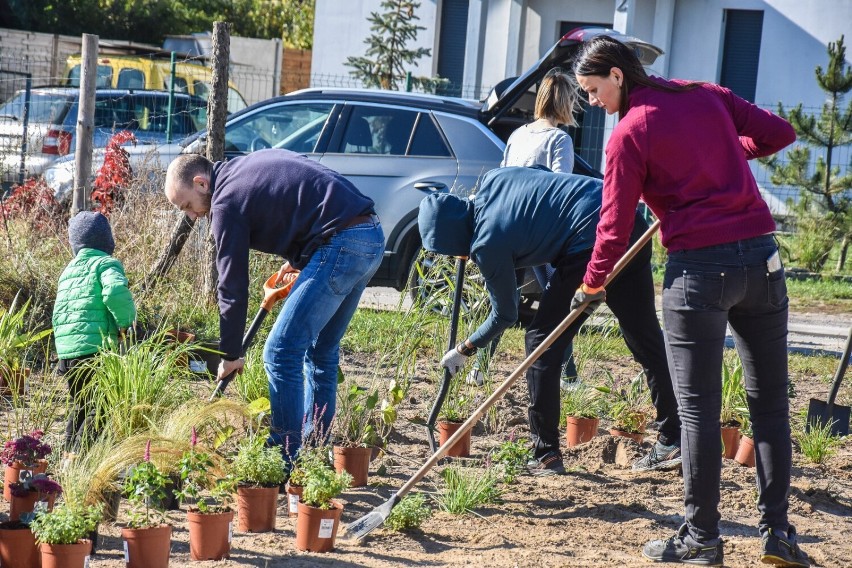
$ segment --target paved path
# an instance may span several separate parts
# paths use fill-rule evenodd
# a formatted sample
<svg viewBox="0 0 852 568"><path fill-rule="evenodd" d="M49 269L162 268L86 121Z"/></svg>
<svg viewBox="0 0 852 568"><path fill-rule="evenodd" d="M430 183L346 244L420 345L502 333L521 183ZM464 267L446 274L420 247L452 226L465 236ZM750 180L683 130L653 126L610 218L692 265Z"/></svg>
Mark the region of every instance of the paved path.
<svg viewBox="0 0 852 568"><path fill-rule="evenodd" d="M852 324L852 314L840 314L830 315L818 313L804 313L790 312L788 345L791 352L797 352L809 354L820 353L839 357L843 352L849 328ZM360 306L382 309L395 309L399 304L401 297L401 293L392 288L372 287L367 288L361 299ZM405 297L402 304L405 309L411 305L410 298ZM733 341L729 332L728 341L729 346L733 346Z"/></svg>

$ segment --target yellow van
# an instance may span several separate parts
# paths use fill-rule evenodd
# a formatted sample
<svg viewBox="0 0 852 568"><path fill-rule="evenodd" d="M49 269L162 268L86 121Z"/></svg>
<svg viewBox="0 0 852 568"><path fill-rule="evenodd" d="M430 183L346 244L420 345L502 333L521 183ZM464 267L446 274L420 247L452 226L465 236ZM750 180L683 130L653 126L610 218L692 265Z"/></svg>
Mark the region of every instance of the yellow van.
<svg viewBox="0 0 852 568"><path fill-rule="evenodd" d="M170 60L158 59L142 56L118 55L109 55L97 59L97 88L169 90ZM211 87L212 71L203 65L189 62L177 62L175 72L175 92L186 93L207 100ZM81 54L68 56L64 76L66 86L79 87L81 72ZM227 107L230 114L246 107L246 102L233 83L229 82Z"/></svg>

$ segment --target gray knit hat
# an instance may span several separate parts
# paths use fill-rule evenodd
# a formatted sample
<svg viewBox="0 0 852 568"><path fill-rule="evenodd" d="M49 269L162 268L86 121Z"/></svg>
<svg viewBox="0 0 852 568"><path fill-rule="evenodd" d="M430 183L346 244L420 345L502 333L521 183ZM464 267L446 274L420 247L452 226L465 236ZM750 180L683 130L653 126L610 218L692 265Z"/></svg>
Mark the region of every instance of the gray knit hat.
<svg viewBox="0 0 852 568"><path fill-rule="evenodd" d="M71 219L68 226L69 240L74 255L76 256L82 248L89 248L96 249L111 255L116 247L108 219L100 213L91 211L82 211Z"/></svg>

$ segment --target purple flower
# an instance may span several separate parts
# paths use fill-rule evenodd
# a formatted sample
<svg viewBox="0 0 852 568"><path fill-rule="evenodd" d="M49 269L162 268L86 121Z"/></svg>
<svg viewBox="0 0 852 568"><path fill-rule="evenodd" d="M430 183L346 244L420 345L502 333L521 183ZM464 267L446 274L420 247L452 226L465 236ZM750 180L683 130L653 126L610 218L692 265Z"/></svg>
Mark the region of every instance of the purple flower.
<svg viewBox="0 0 852 568"><path fill-rule="evenodd" d="M45 474L38 474L31 477L24 477L17 482L9 484L10 491L14 497L27 497L30 493L37 492L42 496L59 495L63 492L61 485L47 477Z"/></svg>
<svg viewBox="0 0 852 568"><path fill-rule="evenodd" d="M20 462L27 466L34 466L38 460L43 459L51 453L51 446L40 441L43 436L42 430L36 430L29 434L6 442L0 454L0 461L6 465L11 466L16 462Z"/></svg>
<svg viewBox="0 0 852 568"><path fill-rule="evenodd" d="M198 439L197 437L197 433L195 427L193 426L191 430L191 447L194 449L196 447Z"/></svg>
<svg viewBox="0 0 852 568"><path fill-rule="evenodd" d="M151 442L149 439L146 444L145 450L144 452L143 461L148 462L150 461L151 455Z"/></svg>

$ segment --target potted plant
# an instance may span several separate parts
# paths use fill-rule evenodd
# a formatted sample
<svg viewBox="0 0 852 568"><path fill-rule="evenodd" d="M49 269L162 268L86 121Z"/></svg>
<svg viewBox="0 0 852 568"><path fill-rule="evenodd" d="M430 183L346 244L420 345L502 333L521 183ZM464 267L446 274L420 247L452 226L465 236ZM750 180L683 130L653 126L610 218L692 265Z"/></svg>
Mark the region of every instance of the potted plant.
<svg viewBox="0 0 852 568"><path fill-rule="evenodd" d="M3 449L0 453L0 462L6 465L4 477L4 497L11 501L10 484L18 481L21 472L26 471L31 475L45 473L47 469L47 462L46 458L51 452L51 446L41 440L45 434L40 430L36 430L30 433L6 442Z"/></svg>
<svg viewBox="0 0 852 568"><path fill-rule="evenodd" d="M50 334L52 330L48 329L37 332L33 331L25 331L25 315L29 305L29 299L17 310L20 291L15 297L8 311L0 309L0 395L7 396L11 394L18 395L23 394L25 381L30 371L24 364L21 356L27 348Z"/></svg>
<svg viewBox="0 0 852 568"><path fill-rule="evenodd" d="M603 406L602 398L598 390L588 386L584 383L580 383L575 389L563 389L561 393L561 415L566 425L566 438L568 447L572 447L588 441L597 434L599 423L599 415Z"/></svg>
<svg viewBox="0 0 852 568"><path fill-rule="evenodd" d="M626 388L618 388L613 376L609 374L609 385L594 387L609 396L609 416L612 421L612 426L609 431L611 435L628 437L641 444L644 438L646 424L648 419L650 402L650 395L644 387L641 375L632 379Z"/></svg>
<svg viewBox="0 0 852 568"><path fill-rule="evenodd" d="M19 520L11 520L0 523L0 565L4 568L41 568L41 555L30 527L30 523L36 514L32 512L23 514Z"/></svg>
<svg viewBox="0 0 852 568"><path fill-rule="evenodd" d="M189 527L190 551L192 560L219 560L229 556L234 512L230 506L231 495L234 483L231 477L217 480L212 476L213 461L210 454L197 450L197 432L192 428L190 449L184 453L179 463L182 487L179 493L181 501L190 503L187 513ZM204 497L204 492L209 492L210 504Z"/></svg>
<svg viewBox="0 0 852 568"><path fill-rule="evenodd" d="M333 425L334 446L333 444L334 466L337 471L346 471L353 476L352 486L366 486L368 482L368 474L372 451L371 446L377 444L377 435L375 426L379 397L378 389L361 387L353 381L346 388L342 371L338 368L338 386L336 412Z"/></svg>
<svg viewBox="0 0 852 568"><path fill-rule="evenodd" d="M747 467L755 467L756 463L755 452L752 427L749 413L744 409L740 409L744 411L740 415L741 423L740 430L741 436L738 449L734 458L736 462Z"/></svg>
<svg viewBox="0 0 852 568"><path fill-rule="evenodd" d="M122 529L121 534L125 544L125 563L128 568L167 568L169 561L171 530L163 506L166 502L166 488L172 481L151 460L151 442L147 441L143 461L132 468L124 480L124 492L130 504L128 527Z"/></svg>
<svg viewBox="0 0 852 568"><path fill-rule="evenodd" d="M740 443L741 409L747 406L746 395L743 380L743 370L741 362L737 359L733 365L723 364L722 373L722 391L720 420L721 424L721 433L723 445L723 458L733 459L736 455Z"/></svg>
<svg viewBox="0 0 852 568"><path fill-rule="evenodd" d="M269 532L275 529L277 502L280 484L286 480L286 467L280 449L276 447L264 447L264 436L256 436L248 439L241 444L232 464L232 473L237 481L238 529L243 532Z"/></svg>
<svg viewBox="0 0 852 568"><path fill-rule="evenodd" d="M473 398L469 385L459 379L452 382L440 412L437 424L439 436L439 445L443 446L469 416ZM471 439L471 430L468 430L445 454L449 457L470 457Z"/></svg>
<svg viewBox="0 0 852 568"><path fill-rule="evenodd" d="M100 508L95 506L80 507L64 503L49 511L39 511L31 523L31 529L40 547L42 564L43 568L83 568L88 565L88 558L91 552L91 541L86 538L96 529L101 517Z"/></svg>
<svg viewBox="0 0 852 568"><path fill-rule="evenodd" d="M60 484L50 479L43 473L33 475L28 471L24 470L17 481L9 485L11 495L10 508L10 521L20 520L22 514L31 513L36 509L37 503L43 503L42 509L52 510L56 497L62 494L62 488Z"/></svg>
<svg viewBox="0 0 852 568"><path fill-rule="evenodd" d="M307 479L307 472L313 466L314 462L323 463L327 460L321 454L323 446L315 447L303 445L300 450L297 456L290 465L289 477L287 481L285 490L287 495L288 507L288 517L296 517L298 514L298 504L301 499Z"/></svg>
<svg viewBox="0 0 852 568"><path fill-rule="evenodd" d="M305 482L302 498L298 505L298 515L296 527L296 548L303 551L326 552L333 549L343 507L341 503L333 499L350 486L352 476L346 472L337 472L323 460L313 459L305 465Z"/></svg>

